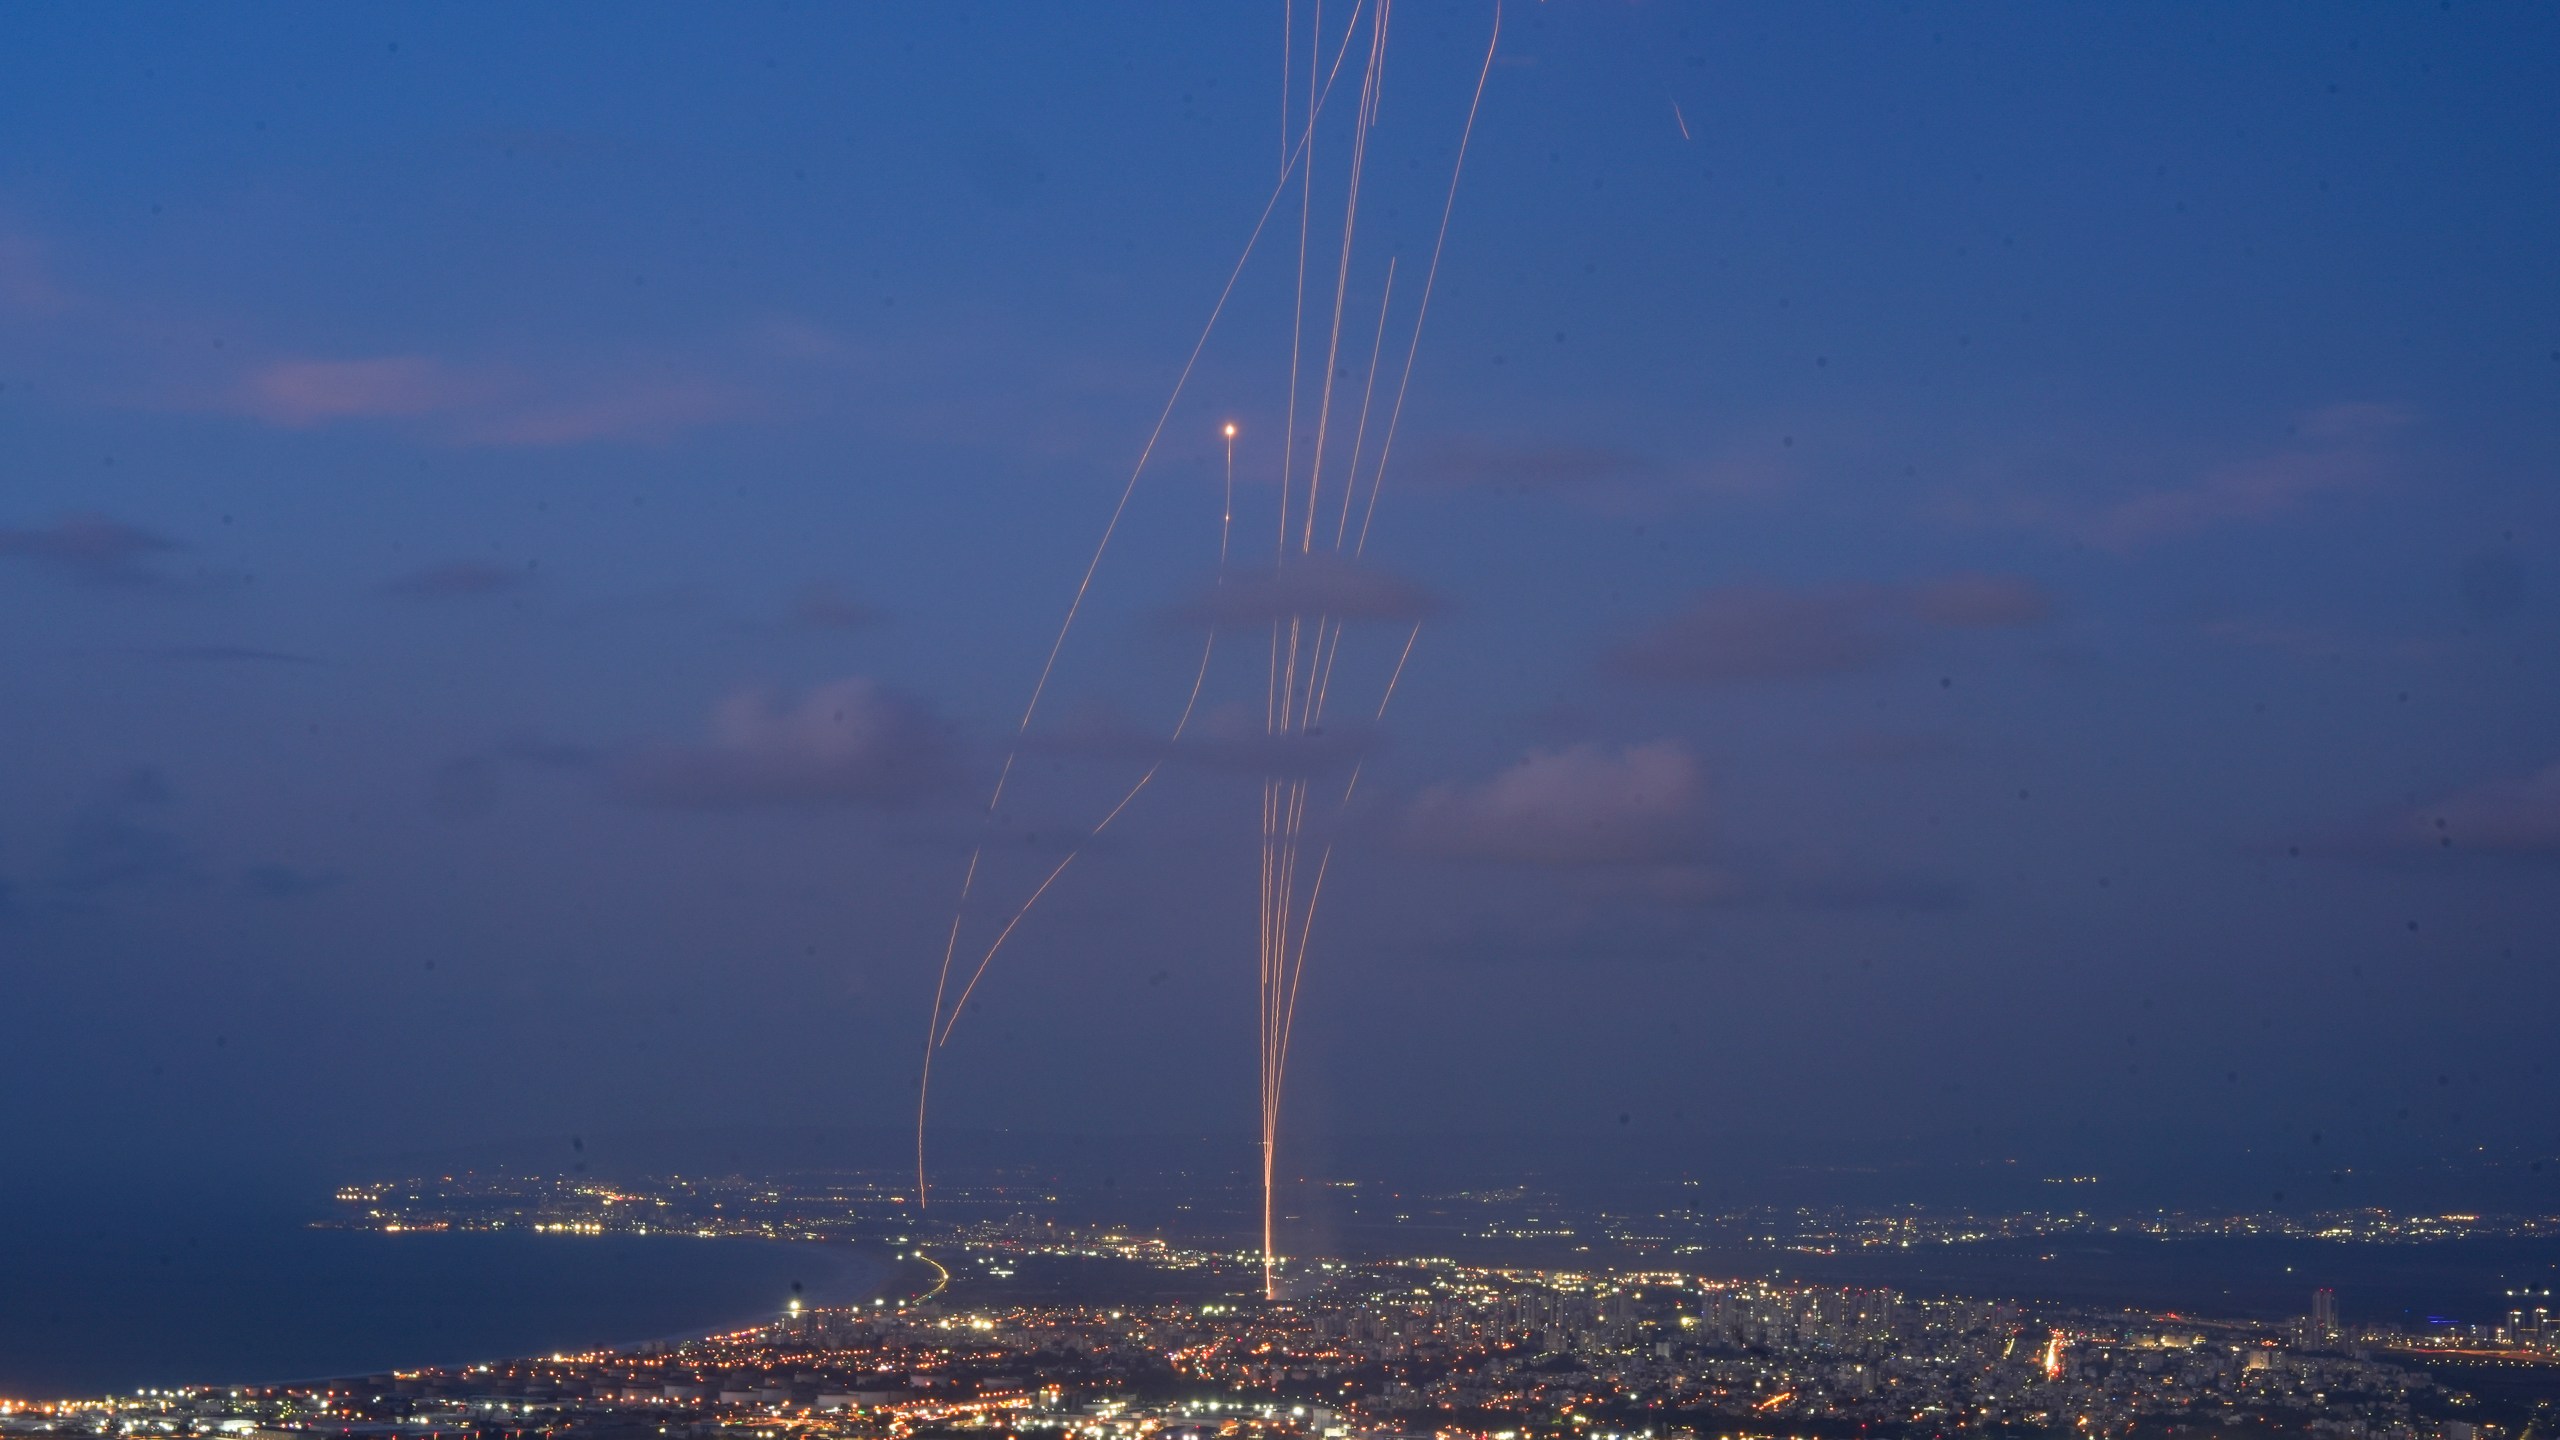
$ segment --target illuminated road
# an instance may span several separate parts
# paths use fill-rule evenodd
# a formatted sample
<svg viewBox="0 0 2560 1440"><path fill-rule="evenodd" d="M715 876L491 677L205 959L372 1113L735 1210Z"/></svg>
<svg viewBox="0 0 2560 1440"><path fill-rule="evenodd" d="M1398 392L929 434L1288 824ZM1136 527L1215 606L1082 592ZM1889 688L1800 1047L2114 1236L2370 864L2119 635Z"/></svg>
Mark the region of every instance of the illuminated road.
<svg viewBox="0 0 2560 1440"><path fill-rule="evenodd" d="M935 1269L939 1277L935 1286L925 1294L915 1297L911 1303L920 1303L930 1300L947 1289L951 1279L950 1272L936 1261L919 1250L911 1253L913 1258Z"/></svg>

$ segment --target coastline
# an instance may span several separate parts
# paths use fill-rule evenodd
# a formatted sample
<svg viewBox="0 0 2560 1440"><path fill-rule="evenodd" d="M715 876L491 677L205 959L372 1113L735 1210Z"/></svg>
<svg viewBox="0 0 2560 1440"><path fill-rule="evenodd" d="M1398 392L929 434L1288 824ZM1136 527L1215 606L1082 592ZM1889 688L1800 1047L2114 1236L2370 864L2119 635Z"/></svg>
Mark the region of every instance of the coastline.
<svg viewBox="0 0 2560 1440"><path fill-rule="evenodd" d="M0 1397L31 1401L95 1397L144 1387L273 1384L684 1340L764 1320L799 1293L810 1305L868 1299L893 1272L894 1264L858 1245L729 1237L367 1232L313 1228L282 1214L212 1217L190 1212L147 1230L134 1226L18 1228L0 1241Z"/></svg>

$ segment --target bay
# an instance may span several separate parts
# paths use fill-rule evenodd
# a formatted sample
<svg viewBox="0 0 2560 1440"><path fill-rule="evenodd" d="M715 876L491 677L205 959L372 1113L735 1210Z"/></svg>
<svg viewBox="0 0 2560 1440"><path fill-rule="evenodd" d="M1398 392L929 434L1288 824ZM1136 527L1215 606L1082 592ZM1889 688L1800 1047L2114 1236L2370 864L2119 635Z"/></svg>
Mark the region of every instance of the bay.
<svg viewBox="0 0 2560 1440"><path fill-rule="evenodd" d="M889 1267L857 1246L680 1236L568 1236L521 1233L387 1233L311 1228L304 1213L208 1200L125 1196L109 1203L0 1210L0 1398L66 1398L185 1384L272 1382L559 1352L705 1332L772 1317L797 1293L814 1305L868 1298Z"/></svg>

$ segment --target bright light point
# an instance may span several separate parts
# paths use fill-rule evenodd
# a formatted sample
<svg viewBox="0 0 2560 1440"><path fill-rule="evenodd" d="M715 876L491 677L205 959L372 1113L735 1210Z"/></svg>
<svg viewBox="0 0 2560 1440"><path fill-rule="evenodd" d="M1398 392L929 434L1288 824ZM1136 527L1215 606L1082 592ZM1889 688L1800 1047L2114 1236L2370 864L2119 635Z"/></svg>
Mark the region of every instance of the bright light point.
<svg viewBox="0 0 2560 1440"><path fill-rule="evenodd" d="M1224 434L1226 438L1233 439L1237 434L1237 426L1231 422L1224 425Z"/></svg>

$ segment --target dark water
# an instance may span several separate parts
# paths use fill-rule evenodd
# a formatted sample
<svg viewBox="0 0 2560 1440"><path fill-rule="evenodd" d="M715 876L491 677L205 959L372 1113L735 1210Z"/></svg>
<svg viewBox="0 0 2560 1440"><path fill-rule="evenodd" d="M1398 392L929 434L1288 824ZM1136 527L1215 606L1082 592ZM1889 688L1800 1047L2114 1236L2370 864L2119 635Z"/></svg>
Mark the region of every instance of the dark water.
<svg viewBox="0 0 2560 1440"><path fill-rule="evenodd" d="M2431 1316L2464 1323L2503 1321L2508 1287L2560 1287L2560 1239L2467 1239L2404 1245L2377 1245L2280 1238L2131 1238L1866 1250L1819 1257L1738 1249L1682 1258L1683 1268L1738 1275L1777 1273L1814 1282L1890 1286L1912 1293L2025 1298L2220 1317L2278 1318L2306 1313L2314 1288L2334 1288L2342 1317L2352 1323L2385 1322L2422 1326Z"/></svg>
<svg viewBox="0 0 2560 1440"><path fill-rule="evenodd" d="M171 1203L84 1210L0 1211L0 1396L57 1398L180 1383L283 1380L539 1353L703 1331L770 1315L787 1303L796 1280L813 1303L840 1303L867 1296L887 1267L854 1247L681 1237L590 1237L489 1234L388 1234L314 1230L295 1212Z"/></svg>

